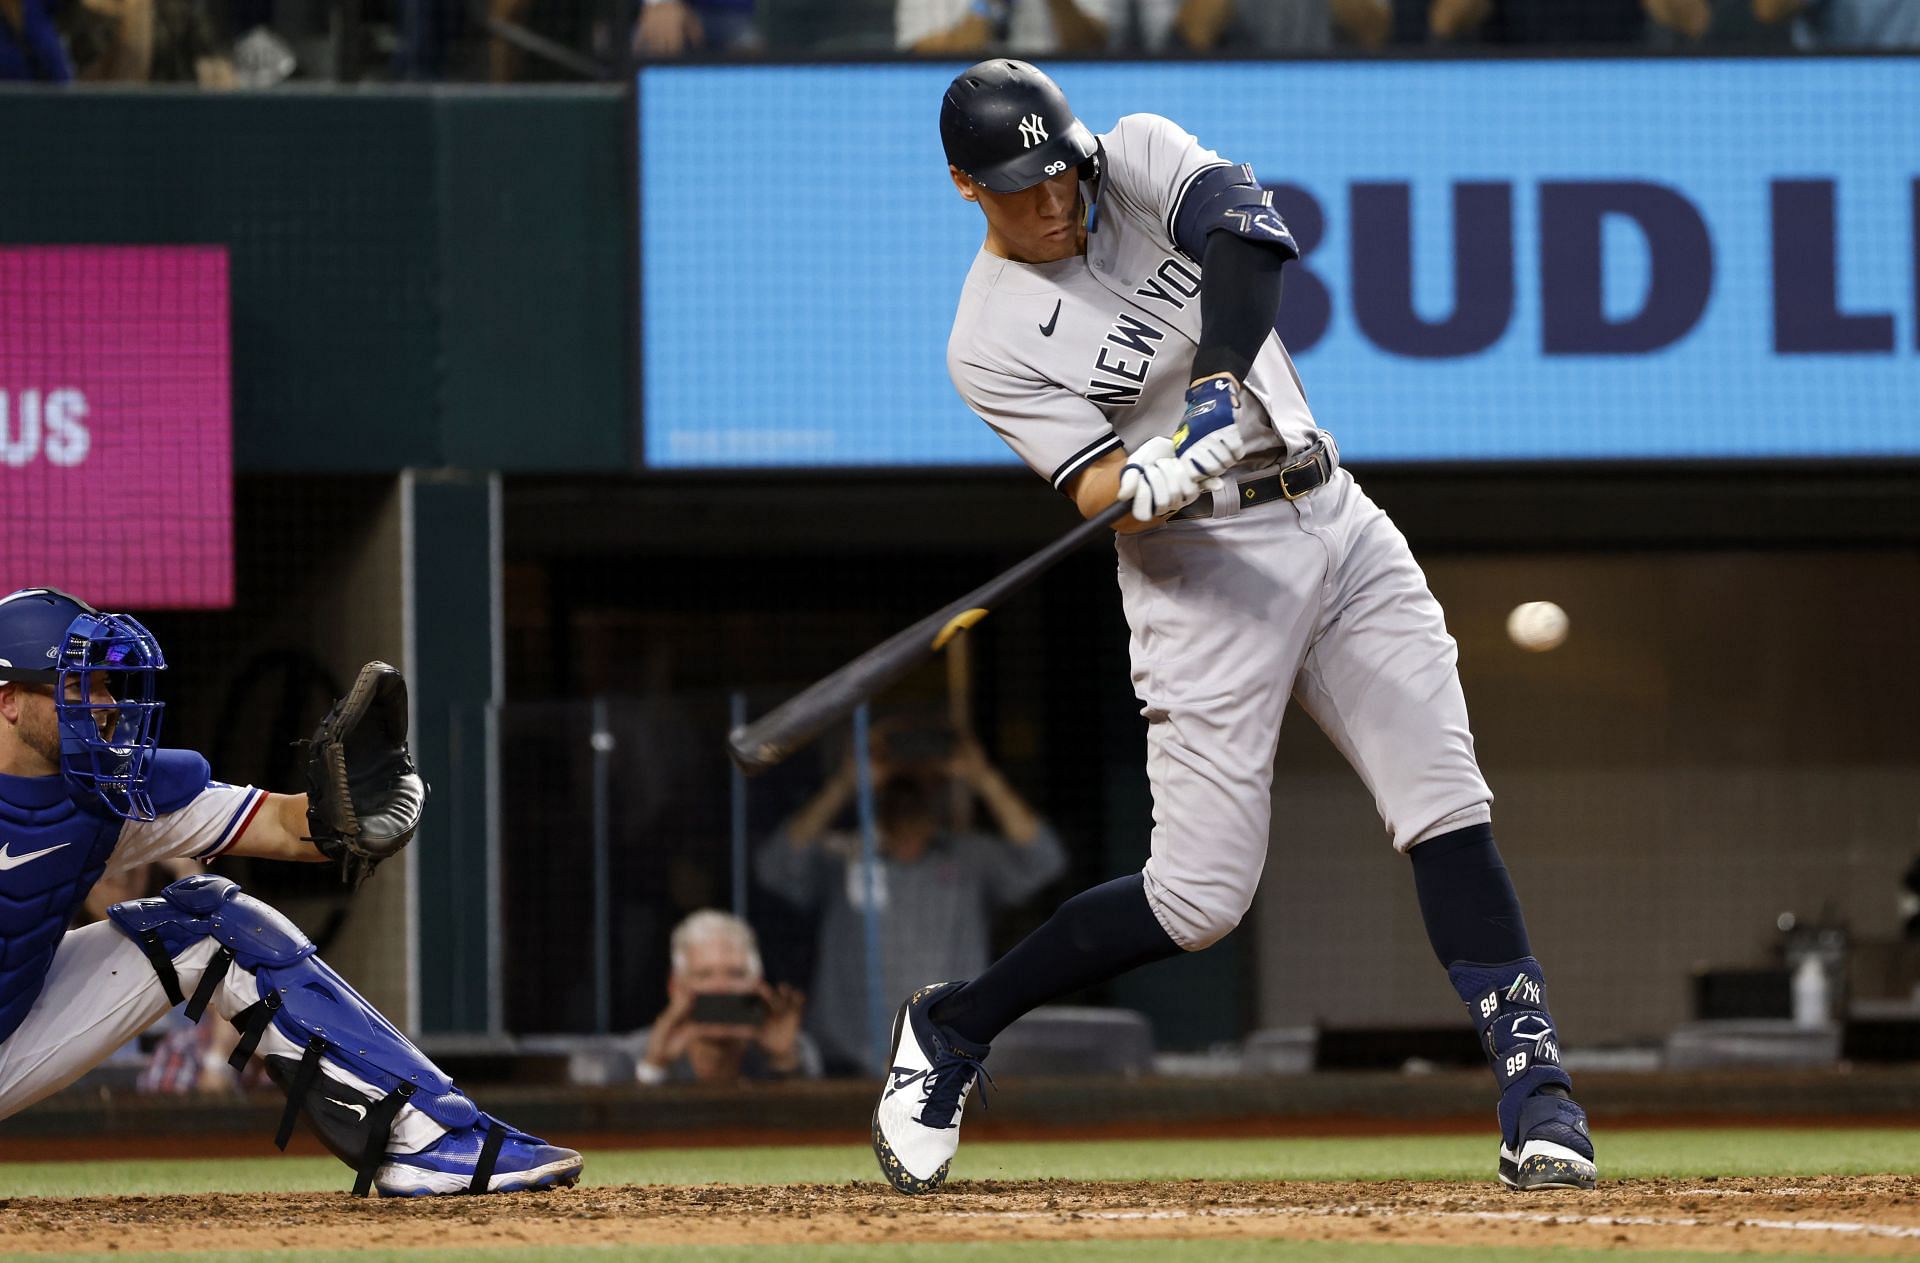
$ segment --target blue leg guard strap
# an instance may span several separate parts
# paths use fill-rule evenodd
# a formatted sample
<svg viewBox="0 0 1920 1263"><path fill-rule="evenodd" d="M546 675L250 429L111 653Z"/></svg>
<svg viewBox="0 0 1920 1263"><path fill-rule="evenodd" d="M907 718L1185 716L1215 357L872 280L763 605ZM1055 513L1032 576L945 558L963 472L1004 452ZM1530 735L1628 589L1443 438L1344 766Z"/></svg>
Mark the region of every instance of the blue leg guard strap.
<svg viewBox="0 0 1920 1263"><path fill-rule="evenodd" d="M1537 961L1530 956L1497 965L1457 962L1448 967L1449 978L1468 1007L1500 1087L1499 1115L1504 1138L1511 1144L1519 1139L1524 1101L1547 1086L1571 1089L1571 1079L1561 1066L1559 1041L1547 1006L1543 974Z"/></svg>
<svg viewBox="0 0 1920 1263"><path fill-rule="evenodd" d="M356 1191L364 1193L385 1153L393 1122L407 1104L449 1132L469 1127L485 1119L471 1099L314 953L315 947L286 917L222 877L199 875L170 884L158 897L115 904L108 913L115 926L141 946L176 1004L182 999L173 960L198 943L211 938L222 946L201 977L187 1012L196 1020L216 995L233 963L251 975L258 1002L228 1015L243 1035L233 1060L242 1067L270 1028L277 1033L275 1047L302 1050L296 1063L293 1052L266 1056L269 1072L288 1090L288 1105L275 1141L284 1149L299 1111L305 1106L324 1142L361 1175ZM375 1095L367 1097L338 1078L326 1077L326 1090L316 1090L324 1062L370 1086Z"/></svg>

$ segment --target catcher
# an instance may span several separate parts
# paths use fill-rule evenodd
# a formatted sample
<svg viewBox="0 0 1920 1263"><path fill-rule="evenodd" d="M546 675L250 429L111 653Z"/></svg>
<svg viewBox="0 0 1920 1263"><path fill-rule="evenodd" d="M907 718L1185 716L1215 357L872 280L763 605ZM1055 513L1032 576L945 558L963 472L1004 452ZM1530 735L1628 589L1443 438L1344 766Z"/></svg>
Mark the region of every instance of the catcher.
<svg viewBox="0 0 1920 1263"><path fill-rule="evenodd" d="M336 864L355 886L412 839L427 793L408 752L406 681L391 665L370 662L307 743L307 794L283 795L212 781L207 760L190 751L159 748L156 678L166 665L154 636L128 615L108 614L55 589L34 588L0 598L0 1119L67 1085L179 1003L195 1022L210 1011L240 1030L235 1067L256 1054L288 1097L275 1142L283 1149L302 1110L326 1146L358 1173L354 1193L407 1196L497 1192L573 1184L583 1167L579 1153L547 1144L488 1116L315 954L315 948L287 918L224 878L203 874L175 881L157 897L114 904L106 920L68 932L66 927L96 881L118 870L175 856L208 861L222 854Z"/></svg>

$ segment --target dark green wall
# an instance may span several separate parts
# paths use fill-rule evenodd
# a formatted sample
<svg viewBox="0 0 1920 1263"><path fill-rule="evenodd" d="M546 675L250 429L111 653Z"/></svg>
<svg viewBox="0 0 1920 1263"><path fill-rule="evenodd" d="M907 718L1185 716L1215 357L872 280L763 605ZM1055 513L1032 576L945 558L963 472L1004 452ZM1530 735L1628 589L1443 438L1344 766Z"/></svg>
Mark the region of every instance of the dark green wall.
<svg viewBox="0 0 1920 1263"><path fill-rule="evenodd" d="M363 90L212 94L147 91L0 91L0 243L225 243L231 253L236 464L241 471L347 472L446 466L524 471L613 470L628 465L631 364L628 294L633 282L626 94L616 88L531 90Z"/></svg>
<svg viewBox="0 0 1920 1263"><path fill-rule="evenodd" d="M501 931L490 853L492 774L488 703L496 699L494 657L494 480L484 476L439 473L418 475L412 482L415 670L413 700L420 735L415 745L421 771L434 790L415 850L420 1027L434 1031L485 1031L498 1021L490 992L493 940Z"/></svg>

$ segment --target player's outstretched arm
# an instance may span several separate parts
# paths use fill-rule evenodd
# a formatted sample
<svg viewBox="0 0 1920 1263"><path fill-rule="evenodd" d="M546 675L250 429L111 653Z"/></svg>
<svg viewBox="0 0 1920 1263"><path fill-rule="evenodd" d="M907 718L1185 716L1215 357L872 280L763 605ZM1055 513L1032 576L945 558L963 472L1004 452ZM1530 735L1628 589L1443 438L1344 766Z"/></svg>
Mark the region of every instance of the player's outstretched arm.
<svg viewBox="0 0 1920 1263"><path fill-rule="evenodd" d="M268 794L265 802L226 854L298 862L320 862L329 859L306 834L308 822L308 797L304 794L294 795Z"/></svg>

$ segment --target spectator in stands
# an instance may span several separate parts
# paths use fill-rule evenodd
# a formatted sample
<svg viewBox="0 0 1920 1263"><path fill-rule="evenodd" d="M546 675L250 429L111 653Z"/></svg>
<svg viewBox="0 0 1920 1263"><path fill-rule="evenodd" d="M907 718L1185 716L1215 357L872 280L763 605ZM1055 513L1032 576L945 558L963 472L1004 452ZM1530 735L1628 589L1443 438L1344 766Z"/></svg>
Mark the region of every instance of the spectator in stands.
<svg viewBox="0 0 1920 1263"><path fill-rule="evenodd" d="M1633 45L1641 42L1646 24L1641 0L1392 0L1396 40L1463 42L1554 47L1587 44Z"/></svg>
<svg viewBox="0 0 1920 1263"><path fill-rule="evenodd" d="M50 11L50 0L0 0L0 81L18 81L61 83L72 80L73 72Z"/></svg>
<svg viewBox="0 0 1920 1263"><path fill-rule="evenodd" d="M970 56L998 48L1020 56L1099 51L1107 47L1109 36L1109 11L1113 0L897 0L895 11L895 40L897 48L927 55Z"/></svg>
<svg viewBox="0 0 1920 1263"><path fill-rule="evenodd" d="M1794 44L1808 50L1877 49L1920 49L1920 0L1752 0L1754 15L1762 22L1773 24L1792 23Z"/></svg>
<svg viewBox="0 0 1920 1263"><path fill-rule="evenodd" d="M146 82L151 76L154 51L155 27L155 0L79 0L64 7L61 24L78 79L99 82Z"/></svg>
<svg viewBox="0 0 1920 1263"><path fill-rule="evenodd" d="M672 972L668 983L669 1005L642 1036L645 1045L636 1069L641 1084L686 1083L719 1084L818 1076L820 1059L800 1031L806 998L790 986L771 987L765 982L755 934L745 922L717 910L700 910L681 921L670 937Z"/></svg>
<svg viewBox="0 0 1920 1263"><path fill-rule="evenodd" d="M238 1094L244 1086L261 1086L268 1081L260 1060L250 1061L245 1076L236 1073L228 1062L238 1042L240 1032L227 1022L189 1022L179 1011L162 1018L148 1033L163 1032L134 1086L140 1095L197 1095L218 1096Z"/></svg>
<svg viewBox="0 0 1920 1263"><path fill-rule="evenodd" d="M1114 0L1111 47L1116 51L1137 50L1157 54L1172 46L1193 51L1321 52L1340 43L1371 49L1385 42L1392 22L1388 0Z"/></svg>
<svg viewBox="0 0 1920 1263"><path fill-rule="evenodd" d="M208 88L234 87L234 66L204 0L84 0L68 6L62 25L79 79L94 81L192 83Z"/></svg>
<svg viewBox="0 0 1920 1263"><path fill-rule="evenodd" d="M1757 51L1783 50L1792 46L1786 26L1770 26L1760 21L1754 11L1754 0L1645 0L1645 10L1649 20L1648 43L1661 51L1683 51L1703 47Z"/></svg>
<svg viewBox="0 0 1920 1263"><path fill-rule="evenodd" d="M171 858L150 864L136 865L119 872L105 875L90 889L74 922L75 927L105 919L109 907L114 903L151 896L174 880L205 871L200 863L191 859Z"/></svg>
<svg viewBox="0 0 1920 1263"><path fill-rule="evenodd" d="M205 0L154 0L151 82L192 83L206 89L224 89L236 86L235 70L230 50L231 43L218 28Z"/></svg>
<svg viewBox="0 0 1920 1263"><path fill-rule="evenodd" d="M879 859L872 882L884 972L879 989L888 1015L896 998L930 981L974 977L989 964L991 916L994 910L1023 902L1063 873L1067 859L1056 834L1016 792L971 738L952 741L949 751L915 756L910 733L887 736L873 756ZM811 1026L830 1072L867 1073L879 1052L870 1045L864 914L869 894L858 835L829 829L855 793L855 770L850 759L816 796L780 827L756 857L756 876L764 888L822 917ZM952 778L986 806L998 835L940 828L934 794Z"/></svg>
<svg viewBox="0 0 1920 1263"><path fill-rule="evenodd" d="M896 0L783 0L760 7L757 20L767 47L783 52L808 51L827 55L889 51L894 48L892 16Z"/></svg>
<svg viewBox="0 0 1920 1263"><path fill-rule="evenodd" d="M634 51L639 56L657 58L678 56L693 49L743 54L762 51L764 44L755 20L755 0L644 0L635 34Z"/></svg>
<svg viewBox="0 0 1920 1263"><path fill-rule="evenodd" d="M602 70L582 50L597 40L584 6L567 0L552 4L546 0L485 0L489 78L496 83L549 79L577 80L583 68L594 78ZM430 45L412 58L424 68L446 57L432 51ZM601 55L618 55L613 49L599 48ZM610 33L611 28L602 27L602 35ZM437 36L425 35L428 42Z"/></svg>

